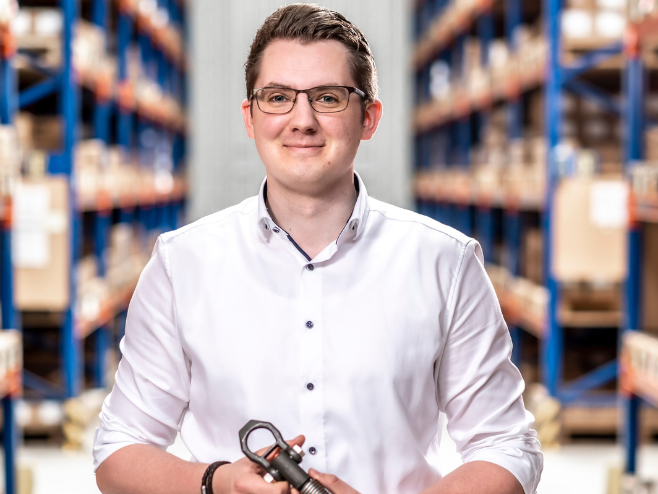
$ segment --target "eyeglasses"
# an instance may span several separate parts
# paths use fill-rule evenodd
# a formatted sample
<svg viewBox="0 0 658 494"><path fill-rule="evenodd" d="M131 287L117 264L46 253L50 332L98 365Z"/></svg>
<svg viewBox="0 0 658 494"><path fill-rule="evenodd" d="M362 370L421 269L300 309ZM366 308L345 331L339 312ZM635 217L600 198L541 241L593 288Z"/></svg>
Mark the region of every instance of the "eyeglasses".
<svg viewBox="0 0 658 494"><path fill-rule="evenodd" d="M314 111L321 113L334 113L343 111L348 107L350 94L355 93L365 100L367 95L358 88L346 86L320 86L314 88L299 90L290 88L278 87L267 87L254 89L251 100L255 99L259 110L268 114L285 114L291 111L295 105L298 93L306 93L310 104Z"/></svg>

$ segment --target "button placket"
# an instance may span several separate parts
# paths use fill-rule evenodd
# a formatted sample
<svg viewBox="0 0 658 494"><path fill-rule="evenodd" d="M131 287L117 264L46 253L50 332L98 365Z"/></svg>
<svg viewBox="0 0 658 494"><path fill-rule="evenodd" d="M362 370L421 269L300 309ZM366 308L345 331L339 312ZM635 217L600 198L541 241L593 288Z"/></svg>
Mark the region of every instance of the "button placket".
<svg viewBox="0 0 658 494"><path fill-rule="evenodd" d="M307 456L308 466L323 471L326 467L324 436L323 371L323 363L322 292L322 269L308 269L309 263L300 268L301 277L300 284L300 316L299 325L301 333L300 374L300 391L299 398L301 426L301 431L306 437L306 443L309 449L313 447L312 457Z"/></svg>

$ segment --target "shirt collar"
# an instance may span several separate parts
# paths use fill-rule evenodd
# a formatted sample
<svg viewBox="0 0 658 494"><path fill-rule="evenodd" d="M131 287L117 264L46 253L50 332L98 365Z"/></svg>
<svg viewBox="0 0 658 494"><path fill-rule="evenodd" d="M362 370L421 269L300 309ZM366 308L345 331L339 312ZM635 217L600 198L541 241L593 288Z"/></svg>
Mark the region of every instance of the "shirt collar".
<svg viewBox="0 0 658 494"><path fill-rule="evenodd" d="M345 227L339 236L337 241L343 238L351 238L356 241L365 230L365 226L369 212L369 202L366 188L361 178L357 172L354 172L354 183L358 193L357 199L352 213ZM266 240L272 235L272 230L276 226L267 209L265 198L267 183L267 178L265 178L261 185L258 198L258 229L260 236Z"/></svg>

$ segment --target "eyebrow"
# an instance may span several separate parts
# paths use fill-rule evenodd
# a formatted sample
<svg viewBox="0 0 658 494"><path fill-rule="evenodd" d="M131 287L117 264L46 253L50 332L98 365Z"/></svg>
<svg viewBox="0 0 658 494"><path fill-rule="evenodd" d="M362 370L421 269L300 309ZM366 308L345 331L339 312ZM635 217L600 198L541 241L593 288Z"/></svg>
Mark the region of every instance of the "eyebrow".
<svg viewBox="0 0 658 494"><path fill-rule="evenodd" d="M287 88L291 88L289 85L276 82L270 82L263 86L264 87L268 87ZM329 82L331 83L327 83L321 84L317 86L312 86L314 87L335 86L344 86L346 85L335 82ZM312 88L308 88L306 89L310 89Z"/></svg>

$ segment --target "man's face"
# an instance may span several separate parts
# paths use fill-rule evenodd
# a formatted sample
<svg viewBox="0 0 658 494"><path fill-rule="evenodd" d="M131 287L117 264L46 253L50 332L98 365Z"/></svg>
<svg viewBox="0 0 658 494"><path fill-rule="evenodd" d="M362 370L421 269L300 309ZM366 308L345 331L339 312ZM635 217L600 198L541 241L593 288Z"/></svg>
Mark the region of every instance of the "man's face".
<svg viewBox="0 0 658 494"><path fill-rule="evenodd" d="M255 141L258 152L267 170L268 180L273 180L288 190L306 195L321 195L352 173L354 160L360 141L370 139L374 134L381 117L381 103L377 101L368 105L364 120L362 112L362 100L357 94L350 94L347 109L336 113L318 113L313 110L305 93L299 93L293 110L286 114L266 114L260 111L255 101L245 100L241 106L247 132ZM305 44L287 40L277 40L268 45L263 54L260 71L255 87L281 86L297 89L306 89L326 85L357 86L350 74L348 63L349 54L345 46L333 39Z"/></svg>

